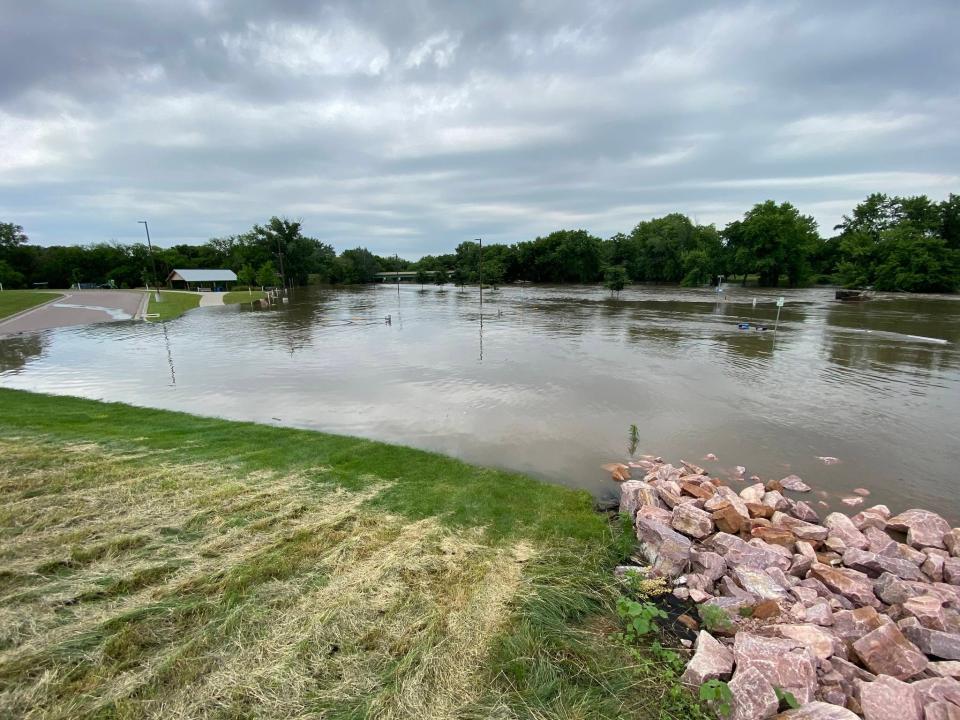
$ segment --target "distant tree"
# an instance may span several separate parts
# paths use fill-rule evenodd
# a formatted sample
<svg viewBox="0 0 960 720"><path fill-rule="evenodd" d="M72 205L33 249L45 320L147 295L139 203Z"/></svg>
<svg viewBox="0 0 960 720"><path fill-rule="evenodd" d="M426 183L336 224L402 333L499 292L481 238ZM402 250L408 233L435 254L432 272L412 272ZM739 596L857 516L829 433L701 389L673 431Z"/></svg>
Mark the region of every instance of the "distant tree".
<svg viewBox="0 0 960 720"><path fill-rule="evenodd" d="M0 223L0 249L5 250L15 248L26 244L29 239L23 230L22 226L11 223Z"/></svg>
<svg viewBox="0 0 960 720"><path fill-rule="evenodd" d="M443 268L439 267L434 274L433 280L435 285L442 286L446 284L449 280L447 271Z"/></svg>
<svg viewBox="0 0 960 720"><path fill-rule="evenodd" d="M365 284L375 282L376 274L381 271L381 265L375 256L365 248L355 248L355 249L343 251L337 261L337 281L349 284Z"/></svg>
<svg viewBox="0 0 960 720"><path fill-rule="evenodd" d="M421 286L422 290L424 286L431 278L429 272L421 268L416 271L415 281Z"/></svg>
<svg viewBox="0 0 960 720"><path fill-rule="evenodd" d="M770 200L758 204L746 213L742 221L736 221L728 225L724 232L728 245L734 255L734 267L741 273L758 272L761 286L776 287L782 275L786 275L792 288L809 278L810 268L808 258L819 241L816 222L812 217L803 215L790 203L777 204Z"/></svg>
<svg viewBox="0 0 960 720"><path fill-rule="evenodd" d="M278 274L276 268L270 260L261 265L256 274L256 283L261 286L270 287L277 285Z"/></svg>
<svg viewBox="0 0 960 720"><path fill-rule="evenodd" d="M237 273L239 282L244 285L251 286L255 284L257 277L256 271L251 264L244 264Z"/></svg>
<svg viewBox="0 0 960 720"><path fill-rule="evenodd" d="M483 281L495 289L503 282L504 274L503 266L497 261L485 261L482 266L482 276Z"/></svg>
<svg viewBox="0 0 960 720"><path fill-rule="evenodd" d="M451 281L462 289L469 280L469 275L462 267L458 265L454 269L451 275Z"/></svg>
<svg viewBox="0 0 960 720"><path fill-rule="evenodd" d="M628 277L626 270L622 265L616 265L607 268L604 274L604 283L606 288L619 297L619 293L623 290L627 283Z"/></svg>

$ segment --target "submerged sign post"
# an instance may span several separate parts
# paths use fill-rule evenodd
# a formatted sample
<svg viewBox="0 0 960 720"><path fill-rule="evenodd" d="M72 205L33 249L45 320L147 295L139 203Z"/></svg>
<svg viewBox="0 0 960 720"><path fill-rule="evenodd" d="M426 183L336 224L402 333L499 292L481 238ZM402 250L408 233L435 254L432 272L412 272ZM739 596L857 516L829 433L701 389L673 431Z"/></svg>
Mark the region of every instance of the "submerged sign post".
<svg viewBox="0 0 960 720"><path fill-rule="evenodd" d="M781 308L783 307L785 299L783 296L779 296L776 303L777 308L777 312L774 331L776 333L778 326Z"/></svg>

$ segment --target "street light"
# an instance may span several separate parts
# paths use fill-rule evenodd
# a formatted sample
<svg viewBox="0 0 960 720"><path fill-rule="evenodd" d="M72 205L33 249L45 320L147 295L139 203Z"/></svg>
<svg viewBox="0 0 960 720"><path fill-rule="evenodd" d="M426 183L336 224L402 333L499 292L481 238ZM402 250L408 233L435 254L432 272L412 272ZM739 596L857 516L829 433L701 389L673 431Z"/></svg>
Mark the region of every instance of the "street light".
<svg viewBox="0 0 960 720"><path fill-rule="evenodd" d="M480 290L480 311L482 317L482 310L483 300L482 291L483 287L482 278L482 238L478 238L474 240L479 243L479 258L478 267Z"/></svg>
<svg viewBox="0 0 960 720"><path fill-rule="evenodd" d="M160 301L160 291L156 279L156 273L155 262L152 250L152 245L147 221L138 221L138 224L143 224L145 228L152 271L152 281L154 282L156 290L156 300Z"/></svg>

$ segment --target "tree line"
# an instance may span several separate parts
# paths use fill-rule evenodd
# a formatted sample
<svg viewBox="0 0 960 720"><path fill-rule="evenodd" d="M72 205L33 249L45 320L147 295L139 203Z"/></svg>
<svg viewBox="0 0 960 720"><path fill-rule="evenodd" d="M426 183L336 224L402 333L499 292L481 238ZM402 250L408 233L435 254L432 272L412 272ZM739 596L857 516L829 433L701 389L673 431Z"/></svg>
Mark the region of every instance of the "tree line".
<svg viewBox="0 0 960 720"><path fill-rule="evenodd" d="M461 242L451 254L427 255L416 261L379 256L362 247L336 252L332 246L305 235L301 223L277 217L240 235L212 239L201 245L181 245L153 250L160 281L174 268L233 268L244 285L359 284L373 282L380 271L416 270L418 282L469 284L483 279L484 284L524 281L539 283L592 283L605 281L612 287L631 282L677 283L689 286L712 284L720 277L772 287L783 285L794 287L819 282L913 292L948 292L960 289L960 196L952 194L940 203L923 196L903 197L872 194L843 218L832 237L822 238L813 217L801 214L791 203L762 202L722 229L698 224L679 212L640 222L629 232L603 239L583 230L561 230L516 244L484 244L472 241ZM151 263L145 244L104 243L85 246L30 246L21 227L0 222L0 281L7 287L26 287L45 282L52 287L65 287L77 282L113 283L118 287L143 286L149 278Z"/></svg>

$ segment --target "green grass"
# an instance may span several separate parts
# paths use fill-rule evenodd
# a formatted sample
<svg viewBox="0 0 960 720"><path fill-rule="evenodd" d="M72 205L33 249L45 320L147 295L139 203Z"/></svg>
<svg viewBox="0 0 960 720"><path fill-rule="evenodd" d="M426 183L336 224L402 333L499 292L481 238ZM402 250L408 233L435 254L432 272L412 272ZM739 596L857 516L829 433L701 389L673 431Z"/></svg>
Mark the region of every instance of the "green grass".
<svg viewBox="0 0 960 720"><path fill-rule="evenodd" d="M689 699L613 636L619 629L610 569L633 544L593 509L591 496L514 474L470 465L439 455L355 438L0 389L0 644L0 716L108 718L172 717L475 718L689 718Z"/></svg>
<svg viewBox="0 0 960 720"><path fill-rule="evenodd" d="M267 296L263 291L255 290L251 291L243 290L241 291L235 291L226 293L223 298L224 304L232 304L251 303Z"/></svg>
<svg viewBox="0 0 960 720"><path fill-rule="evenodd" d="M161 301L157 302L153 293L151 291L147 314L156 314L159 316L148 320L162 321L177 318L186 312L199 306L200 300L200 295L193 293L164 290L160 293Z"/></svg>
<svg viewBox="0 0 960 720"><path fill-rule="evenodd" d="M5 318L62 296L60 293L47 292L28 290L5 290L0 293L0 319Z"/></svg>

